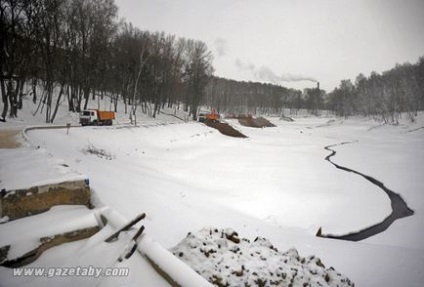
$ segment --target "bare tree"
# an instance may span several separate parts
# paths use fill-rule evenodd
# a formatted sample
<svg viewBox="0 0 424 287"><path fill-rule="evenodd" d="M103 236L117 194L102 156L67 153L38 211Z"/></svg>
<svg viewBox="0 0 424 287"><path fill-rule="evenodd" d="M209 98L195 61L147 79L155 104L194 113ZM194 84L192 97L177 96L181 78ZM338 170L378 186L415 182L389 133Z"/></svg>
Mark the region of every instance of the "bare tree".
<svg viewBox="0 0 424 287"><path fill-rule="evenodd" d="M186 53L187 53L184 75L186 79L187 91L187 99L186 103L190 108L190 113L195 121L197 118L197 110L204 96L206 86L208 83L213 72L212 61L212 55L205 43L198 41L188 40Z"/></svg>
<svg viewBox="0 0 424 287"><path fill-rule="evenodd" d="M3 108L1 115L1 120L6 122L6 116L10 107L9 117L16 117L19 108L21 108L25 78L29 76L30 72L29 59L34 50L30 48L32 43L29 41L32 31L31 27L27 25L30 20L31 15L25 13L30 5L28 1L18 0L5 0L0 2L0 31L1 35L0 40L0 83L2 96Z"/></svg>
<svg viewBox="0 0 424 287"><path fill-rule="evenodd" d="M143 68L147 61L148 57L146 56L145 55L146 49L144 46L143 48L140 55L140 64L138 70L137 76L135 80L134 90L133 93L132 106L130 114L131 123L134 117L134 125L137 125L137 121L136 114L137 106L136 95L138 90L138 85Z"/></svg>

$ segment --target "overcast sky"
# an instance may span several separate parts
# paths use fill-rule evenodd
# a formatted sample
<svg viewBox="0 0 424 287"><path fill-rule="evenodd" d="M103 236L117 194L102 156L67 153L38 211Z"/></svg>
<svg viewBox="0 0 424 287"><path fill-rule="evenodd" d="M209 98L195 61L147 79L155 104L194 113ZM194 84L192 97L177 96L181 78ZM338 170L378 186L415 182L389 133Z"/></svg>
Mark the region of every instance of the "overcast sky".
<svg viewBox="0 0 424 287"><path fill-rule="evenodd" d="M214 55L215 75L238 80L246 80L277 83L284 86L298 88L315 87L313 80L318 80L323 88L330 92L343 79L354 79L361 72L367 76L373 71L381 72L391 68L397 63L415 63L420 56L424 56L424 0L185 0L115 0L119 10L119 15L143 30L162 31L182 37L197 39L205 42Z"/></svg>

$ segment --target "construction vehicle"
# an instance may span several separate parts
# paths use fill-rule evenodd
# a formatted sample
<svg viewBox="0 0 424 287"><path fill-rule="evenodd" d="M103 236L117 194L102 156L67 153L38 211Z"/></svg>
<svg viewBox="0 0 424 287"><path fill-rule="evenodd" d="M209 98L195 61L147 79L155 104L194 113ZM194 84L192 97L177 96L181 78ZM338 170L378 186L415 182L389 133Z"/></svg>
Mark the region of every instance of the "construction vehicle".
<svg viewBox="0 0 424 287"><path fill-rule="evenodd" d="M199 122L214 122L218 121L219 117L219 114L215 112L214 108L213 110L209 112L210 111L200 111L199 114L198 118Z"/></svg>
<svg viewBox="0 0 424 287"><path fill-rule="evenodd" d="M97 109L87 109L89 110L85 110L80 113L80 123L82 126L91 125L112 125L115 118L115 113L112 111L101 111Z"/></svg>

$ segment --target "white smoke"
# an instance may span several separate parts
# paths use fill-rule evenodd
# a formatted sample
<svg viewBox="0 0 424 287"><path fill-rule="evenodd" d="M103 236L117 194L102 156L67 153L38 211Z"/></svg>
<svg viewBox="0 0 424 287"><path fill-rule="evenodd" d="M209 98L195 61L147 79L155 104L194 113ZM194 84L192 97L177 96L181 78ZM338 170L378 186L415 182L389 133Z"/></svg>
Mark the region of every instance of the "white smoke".
<svg viewBox="0 0 424 287"><path fill-rule="evenodd" d="M255 73L255 69L256 69L255 65L254 65L250 63L243 63L240 59L236 59L235 64L239 70L245 70L249 71L253 74Z"/></svg>
<svg viewBox="0 0 424 287"><path fill-rule="evenodd" d="M214 42L214 44L215 50L218 56L218 57L222 57L226 55L227 53L228 48L227 47L227 42L225 39L221 38L216 38Z"/></svg>
<svg viewBox="0 0 424 287"><path fill-rule="evenodd" d="M275 84L282 84L282 82L293 82L304 81L317 82L316 78L308 77L303 75L297 74L285 73L278 75L270 68L266 66L262 66L256 69L255 65L249 63L247 64L238 59L234 62L238 69L248 71L252 74L254 78L260 81L264 81Z"/></svg>

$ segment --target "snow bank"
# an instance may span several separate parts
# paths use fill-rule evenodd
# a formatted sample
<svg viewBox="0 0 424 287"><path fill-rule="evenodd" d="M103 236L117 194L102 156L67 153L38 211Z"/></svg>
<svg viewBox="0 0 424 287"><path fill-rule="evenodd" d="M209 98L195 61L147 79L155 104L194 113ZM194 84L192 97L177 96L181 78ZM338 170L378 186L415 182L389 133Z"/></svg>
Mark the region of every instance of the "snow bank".
<svg viewBox="0 0 424 287"><path fill-rule="evenodd" d="M62 182L86 180L86 176L70 168L63 160L55 158L48 152L44 149L29 147L24 147L17 149L0 149L0 158L2 163L0 166L0 189L5 189L7 190L28 188L34 186L40 186L50 184L54 184Z"/></svg>
<svg viewBox="0 0 424 287"><path fill-rule="evenodd" d="M49 211L36 215L27 217L0 225L0 247L12 245L8 255L8 259L15 259L29 251L33 250L40 245L40 238L49 237L60 234L81 229L94 227L98 225L92 211L83 206L54 206ZM38 226L34 229L29 232L28 231L31 226Z"/></svg>
<svg viewBox="0 0 424 287"><path fill-rule="evenodd" d="M237 233L231 229L204 228L198 232L188 234L186 238L175 247L170 250L205 278L215 285L220 286L344 286L354 286L350 279L339 273L331 267L326 269L320 259L314 256L309 256L305 258L300 257L296 249L291 249L286 252L281 252L266 239L258 237L252 242L246 239L240 239Z"/></svg>
<svg viewBox="0 0 424 287"><path fill-rule="evenodd" d="M212 287L209 283L196 273L188 266L184 264L175 257L167 250L147 235L143 234L138 245L138 252L144 256L156 270L159 274L160 272L164 278L173 283L174 286L195 287ZM107 220L107 224L113 226L116 230L126 225L127 222L123 216L114 210L109 208L101 208L101 213Z"/></svg>

